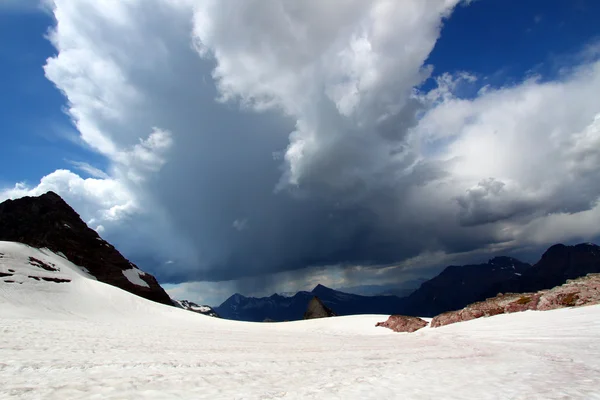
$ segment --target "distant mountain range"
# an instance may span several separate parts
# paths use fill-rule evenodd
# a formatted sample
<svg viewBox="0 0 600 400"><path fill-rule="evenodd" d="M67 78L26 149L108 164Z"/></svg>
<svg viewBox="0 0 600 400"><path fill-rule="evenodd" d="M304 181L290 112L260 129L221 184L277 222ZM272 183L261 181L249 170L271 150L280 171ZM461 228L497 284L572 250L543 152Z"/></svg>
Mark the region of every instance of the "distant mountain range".
<svg viewBox="0 0 600 400"><path fill-rule="evenodd" d="M367 296L345 293L318 284L311 292L303 291L287 297L276 294L269 297L255 298L236 294L214 309L223 318L247 321L260 321L269 320L280 321L301 319L311 299L316 296L338 315L367 314L400 314L412 316L433 317L441 313L460 309L472 303L496 296L499 293L521 293L553 288L564 283L569 279L574 279L590 273L600 273L600 246L590 243L568 246L560 244L550 247L536 264L531 265L510 257L496 257L483 264L446 267L438 276L422 283L420 287L405 298L391 295Z"/></svg>
<svg viewBox="0 0 600 400"><path fill-rule="evenodd" d="M304 314L311 299L316 296L328 307L338 315L369 314L377 310L379 314L391 314L398 310L403 303L401 298L394 296L364 296L337 291L318 284L312 291L301 291L290 297L286 297L276 294L269 297L258 298L248 297L236 293L214 310L223 318L246 321L261 322L265 320L281 321L302 319Z"/></svg>

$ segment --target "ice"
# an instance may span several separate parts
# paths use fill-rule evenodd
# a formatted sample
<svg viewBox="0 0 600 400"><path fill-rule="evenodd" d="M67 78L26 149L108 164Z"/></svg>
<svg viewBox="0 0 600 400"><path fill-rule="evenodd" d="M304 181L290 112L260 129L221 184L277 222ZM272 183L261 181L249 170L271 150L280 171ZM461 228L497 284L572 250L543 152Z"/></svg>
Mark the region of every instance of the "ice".
<svg viewBox="0 0 600 400"><path fill-rule="evenodd" d="M28 256L56 265L61 272L40 272L60 275L72 281L62 284L25 279L22 284L7 284L0 280L0 398L39 399L139 399L417 399L600 399L600 305L543 312L527 312L480 319L434 329L426 328L412 334L398 334L384 328L375 328L375 324L388 316L365 315L283 323L252 323L223 320L151 302L114 287L90 279L75 266L59 256L17 244L0 242L0 273L10 268L21 276L36 267L27 264Z"/></svg>

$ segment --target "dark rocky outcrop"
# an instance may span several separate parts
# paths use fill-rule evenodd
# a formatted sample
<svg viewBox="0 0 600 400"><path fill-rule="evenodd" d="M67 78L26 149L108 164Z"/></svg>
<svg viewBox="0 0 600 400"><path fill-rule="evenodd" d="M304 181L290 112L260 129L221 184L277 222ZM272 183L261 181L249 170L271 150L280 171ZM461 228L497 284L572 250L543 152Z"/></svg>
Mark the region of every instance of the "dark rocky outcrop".
<svg viewBox="0 0 600 400"><path fill-rule="evenodd" d="M308 319L313 319L330 317L337 316L331 309L324 305L322 301L315 295L310 301L307 308L306 312L304 314L303 319L307 320Z"/></svg>
<svg viewBox="0 0 600 400"><path fill-rule="evenodd" d="M376 324L376 327L385 327L390 329L396 332L414 332L424 327L428 324L425 320L417 317L406 316L400 315L392 315L384 322L380 322Z"/></svg>
<svg viewBox="0 0 600 400"><path fill-rule="evenodd" d="M115 286L134 294L156 302L172 305L171 299L152 275L143 272L138 275L149 287L133 284L122 272L137 267L126 259L121 253L103 239L83 222L80 217L62 198L52 191L38 197L26 197L15 200L8 200L0 204L0 240L18 242L37 248L47 248L56 253L62 253L69 261L85 269L99 281ZM40 264L40 268L52 267Z"/></svg>
<svg viewBox="0 0 600 400"><path fill-rule="evenodd" d="M596 304L600 304L600 274L588 274L590 275L573 280L552 289L529 293L516 293L504 294L479 302L470 305L460 310L447 312L434 317L431 323L431 327L438 327L459 322L502 314L532 310L545 311L559 308L580 306Z"/></svg>

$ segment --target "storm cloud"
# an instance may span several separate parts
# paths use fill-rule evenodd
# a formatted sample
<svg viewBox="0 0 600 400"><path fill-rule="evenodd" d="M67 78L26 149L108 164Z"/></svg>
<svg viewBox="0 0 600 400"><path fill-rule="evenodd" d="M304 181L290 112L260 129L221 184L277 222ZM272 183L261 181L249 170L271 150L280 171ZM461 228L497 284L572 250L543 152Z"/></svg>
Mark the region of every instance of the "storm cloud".
<svg viewBox="0 0 600 400"><path fill-rule="evenodd" d="M320 266L387 268L424 254L461 254L477 250L494 251L600 234L600 228L586 225L589 215L599 218L600 122L600 63L591 55L554 81L531 79L509 87L487 87L472 98L457 97L456 88L463 83L476 84L477 78L466 73L437 75L437 86L429 91L416 90L433 72L427 60L458 0L346 1L342 9L335 2L266 0L170 1L163 0L91 1L54 0L53 11L57 23L50 36L58 54L45 65L46 76L65 94L70 115L85 144L110 160L110 169L87 179L66 171L46 177L38 187L19 186L2 192L5 198L56 189L95 227L99 227L129 256L140 261L163 282L220 281L299 270L311 271ZM555 228L560 218L571 222L567 230Z"/></svg>

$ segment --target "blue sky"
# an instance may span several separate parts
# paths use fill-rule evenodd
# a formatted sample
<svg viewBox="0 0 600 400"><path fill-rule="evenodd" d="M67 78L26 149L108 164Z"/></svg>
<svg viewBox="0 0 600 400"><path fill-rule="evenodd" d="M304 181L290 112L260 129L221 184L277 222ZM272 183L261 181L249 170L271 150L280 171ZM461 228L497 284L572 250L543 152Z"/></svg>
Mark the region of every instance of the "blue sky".
<svg viewBox="0 0 600 400"><path fill-rule="evenodd" d="M211 292L214 299L233 291L249 294L308 289L320 282L331 286L386 285L421 277L448 263L481 260L498 253L537 254L551 243L595 240L600 234L589 222L599 211L600 188L593 179L597 129L596 63L600 52L600 2L592 0L478 0L454 5L451 1L432 0L425 9L419 0L385 4L382 0L350 2L342 14L329 2L297 2L269 8L278 0L213 7L213 0L200 2L152 0L111 3L53 0L54 11L32 8L33 1L0 3L0 137L5 151L0 159L0 199L55 190L71 203L87 223L161 281L199 301L197 291ZM422 66L433 66L432 78L423 80ZM56 27L56 47L46 38L50 28ZM73 100L71 116L61 89ZM451 10L440 32L436 31L444 14ZM101 169L100 174L78 163Z"/></svg>
<svg viewBox="0 0 600 400"><path fill-rule="evenodd" d="M583 45L597 39L600 33L596 19L600 13L600 4L593 0L525 0L518 3L500 0L476 1L465 7L458 7L446 23L440 38L428 61L445 71L460 70L472 71L487 76L498 74L504 79L520 79L524 73L533 70L543 74L552 73L554 59L580 50Z"/></svg>
<svg viewBox="0 0 600 400"><path fill-rule="evenodd" d="M66 105L64 97L44 75L43 67L47 58L56 54L56 50L47 38L47 32L54 22L53 16L43 11L30 8L21 9L13 8L4 10L0 6L0 85L4 94L0 99L0 135L7 150L0 161L0 182L3 186L23 181L34 183L49 172L61 168L74 168L68 161L83 161L103 165L103 158L85 148L67 115L62 111Z"/></svg>

